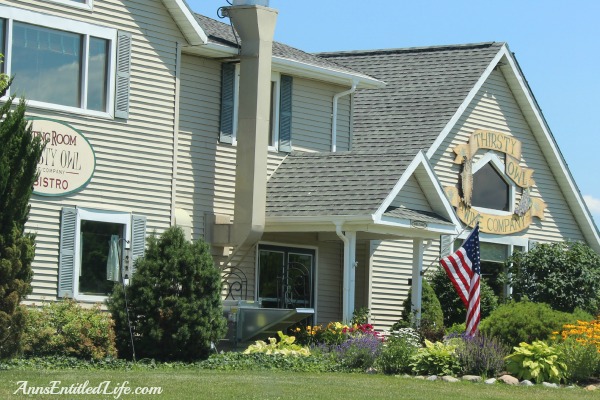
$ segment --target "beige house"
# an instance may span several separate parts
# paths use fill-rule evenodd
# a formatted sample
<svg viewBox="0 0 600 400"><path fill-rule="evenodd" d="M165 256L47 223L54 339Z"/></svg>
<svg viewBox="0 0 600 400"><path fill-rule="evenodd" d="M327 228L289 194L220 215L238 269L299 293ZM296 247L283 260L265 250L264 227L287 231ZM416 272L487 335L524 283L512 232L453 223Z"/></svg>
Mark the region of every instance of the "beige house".
<svg viewBox="0 0 600 400"><path fill-rule="evenodd" d="M410 283L414 289L413 306L419 311L422 271L433 265L440 251L440 238L455 237L477 212L490 227L482 229L482 252L487 262L484 272L492 278L500 262L516 248L527 250L533 241L582 240L600 252L600 237L513 55L503 43L312 55L272 40L278 12L265 6L244 5L228 8L225 23L192 13L183 0L104 1L100 0L7 0L0 5L0 24L6 73L15 74L14 91L26 94L35 131L53 141L40 165L41 176L33 197L28 230L38 233L31 302L50 301L67 295L83 302L103 301L116 280L133 275L133 261L143 254L145 236L177 223L193 240L206 239L224 276L224 299L251 302L244 306L287 311L269 321L285 324L308 316L315 324L349 319L356 308L368 307L378 330L397 322ZM24 56L42 62L23 63Z"/></svg>

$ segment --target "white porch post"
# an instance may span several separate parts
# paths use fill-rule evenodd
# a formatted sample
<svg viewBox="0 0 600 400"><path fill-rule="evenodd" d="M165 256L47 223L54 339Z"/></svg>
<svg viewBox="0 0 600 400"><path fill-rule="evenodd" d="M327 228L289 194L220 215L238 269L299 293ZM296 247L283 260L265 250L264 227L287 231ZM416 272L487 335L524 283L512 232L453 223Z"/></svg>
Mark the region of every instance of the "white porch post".
<svg viewBox="0 0 600 400"><path fill-rule="evenodd" d="M356 232L346 232L346 236L347 236L349 240L348 265L348 270L347 312L344 316L344 321L349 322L352 318L355 306L355 283L356 261Z"/></svg>
<svg viewBox="0 0 600 400"><path fill-rule="evenodd" d="M420 324L421 316L422 283L423 259L424 250L423 245L423 240L416 237L413 241L413 254L412 277L412 295L411 299L412 307L411 311L417 327Z"/></svg>
<svg viewBox="0 0 600 400"><path fill-rule="evenodd" d="M342 223L336 223L336 234L344 242L343 271L342 306L342 320L345 322L349 322L352 317L354 309L355 289L355 271L356 249L356 232L342 232Z"/></svg>

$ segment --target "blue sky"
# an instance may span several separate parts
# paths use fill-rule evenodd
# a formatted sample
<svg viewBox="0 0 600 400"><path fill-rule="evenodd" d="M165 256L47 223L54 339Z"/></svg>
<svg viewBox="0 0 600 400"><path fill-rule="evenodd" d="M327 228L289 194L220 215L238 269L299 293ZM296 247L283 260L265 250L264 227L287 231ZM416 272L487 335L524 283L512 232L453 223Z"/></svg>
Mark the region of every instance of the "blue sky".
<svg viewBox="0 0 600 400"><path fill-rule="evenodd" d="M594 0L506 0L502 2L455 0L388 1L330 0L271 0L270 6L279 10L279 14L275 36L276 40L309 52L390 48L498 41L507 42L519 62L576 182L599 226L600 220L600 76L600 1ZM225 0L186 0L192 10L216 19L216 8L227 4Z"/></svg>

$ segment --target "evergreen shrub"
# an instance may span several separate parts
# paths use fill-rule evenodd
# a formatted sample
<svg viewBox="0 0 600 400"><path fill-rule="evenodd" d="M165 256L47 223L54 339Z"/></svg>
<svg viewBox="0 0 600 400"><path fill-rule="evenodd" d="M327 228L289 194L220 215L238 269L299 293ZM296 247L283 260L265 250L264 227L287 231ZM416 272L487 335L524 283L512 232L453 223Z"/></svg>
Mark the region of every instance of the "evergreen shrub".
<svg viewBox="0 0 600 400"><path fill-rule="evenodd" d="M226 329L226 321L223 315L221 299L221 278L219 270L215 266L207 244L200 239L192 243L186 240L183 231L178 226L167 229L159 238L152 236L148 237L148 248L144 257L136 260L136 271L133 275L129 286L124 290L122 285L117 285L108 300L108 306L115 320L117 339L117 346L120 356L132 356L125 300L126 293L129 307L129 317L131 321L136 357L163 360L177 360L188 361L208 358L212 343L224 337Z"/></svg>
<svg viewBox="0 0 600 400"><path fill-rule="evenodd" d="M552 333L560 330L566 324L574 323L578 320L593 320L591 315L579 310L572 314L553 310L546 304L527 301L516 302L511 301L500 306L485 319L480 322L479 331L486 335L499 338L511 346L516 346L523 342L530 343L536 340L545 340L549 339Z"/></svg>
<svg viewBox="0 0 600 400"><path fill-rule="evenodd" d="M392 326L392 330L397 330L402 328L411 327L417 328L417 330L423 339L427 339L431 341L442 340L444 333L444 319L441 305L431 285L425 280L423 280L422 292L421 315L421 320L419 326L415 327L412 320L413 319L411 303L412 293L412 288L409 290L407 298L403 301L403 309L401 315L401 320Z"/></svg>
<svg viewBox="0 0 600 400"><path fill-rule="evenodd" d="M44 145L40 138L32 135L31 125L25 119L26 106L24 98L20 100L17 105L13 106L14 96L10 96L0 107L0 284L0 359L12 357L20 351L22 333L26 323L23 308L19 307L21 300L31 292L32 264L35 253L35 234L25 233L25 223L27 222L30 208L29 202L37 176L37 167ZM0 73L0 98L5 95L12 81L4 74Z"/></svg>
<svg viewBox="0 0 600 400"><path fill-rule="evenodd" d="M440 302L444 318L444 326L449 327L455 324L465 323L466 319L466 309L451 281L442 267L438 267L427 277L434 291ZM499 299L494 293L491 287L486 283L485 279L480 279L480 307L482 319L490 315L490 313L498 307Z"/></svg>

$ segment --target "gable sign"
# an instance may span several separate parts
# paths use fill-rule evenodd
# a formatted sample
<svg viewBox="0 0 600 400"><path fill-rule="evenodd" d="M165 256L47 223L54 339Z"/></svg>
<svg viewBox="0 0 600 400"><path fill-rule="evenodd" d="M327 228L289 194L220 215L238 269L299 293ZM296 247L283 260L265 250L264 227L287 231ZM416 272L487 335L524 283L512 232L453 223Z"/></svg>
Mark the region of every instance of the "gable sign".
<svg viewBox="0 0 600 400"><path fill-rule="evenodd" d="M457 210L457 214L464 223L472 227L479 221L481 232L497 234L510 234L524 230L531 224L533 216L543 220L546 205L541 199L530 197L530 191L535 182L532 178L534 169L520 167L521 151L522 146L520 141L505 133L487 130L475 130L469 139L468 143L458 145L453 149L456 154L454 163L463 165L463 172L461 172L461 191L456 187L444 187L445 192L451 203ZM484 213L471 206L472 184L472 161L474 156L479 149L495 150L505 154L505 173L515 184L524 189L522 197L513 214L503 215Z"/></svg>
<svg viewBox="0 0 600 400"><path fill-rule="evenodd" d="M34 185L33 194L45 196L60 196L80 191L88 184L92 177L95 169L95 155L92 147L83 134L66 123L50 119L36 118L30 118L33 136L41 137L46 144L38 165L39 176Z"/></svg>

